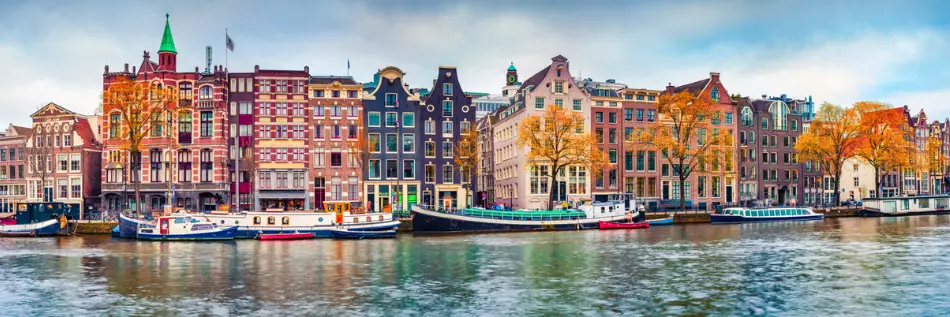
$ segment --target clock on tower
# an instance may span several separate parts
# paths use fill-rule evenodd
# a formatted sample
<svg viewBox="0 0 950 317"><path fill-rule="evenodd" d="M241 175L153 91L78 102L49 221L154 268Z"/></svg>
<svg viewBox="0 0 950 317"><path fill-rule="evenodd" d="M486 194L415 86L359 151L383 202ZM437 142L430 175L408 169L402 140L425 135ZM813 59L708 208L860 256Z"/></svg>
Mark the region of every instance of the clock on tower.
<svg viewBox="0 0 950 317"><path fill-rule="evenodd" d="M510 66L509 66L507 70L506 81L506 85L511 85L515 84L518 80L517 73L517 71L512 62Z"/></svg>

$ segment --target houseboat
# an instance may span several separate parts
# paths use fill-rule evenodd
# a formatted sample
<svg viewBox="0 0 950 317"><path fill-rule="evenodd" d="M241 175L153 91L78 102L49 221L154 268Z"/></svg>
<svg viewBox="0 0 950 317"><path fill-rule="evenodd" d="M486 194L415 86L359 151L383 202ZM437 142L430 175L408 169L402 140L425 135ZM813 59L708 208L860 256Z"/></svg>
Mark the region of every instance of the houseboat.
<svg viewBox="0 0 950 317"><path fill-rule="evenodd" d="M471 208L452 210L437 210L419 205L413 206L413 233L483 232L547 230L567 230L598 229L601 222L625 221L639 216L638 205L633 199L591 203L574 209L550 210L493 210L482 208Z"/></svg>
<svg viewBox="0 0 950 317"><path fill-rule="evenodd" d="M130 217L124 214L120 213L119 218L118 232L117 236L123 238L136 238L139 228L155 228L153 221L142 219Z"/></svg>
<svg viewBox="0 0 950 317"><path fill-rule="evenodd" d="M824 218L824 215L816 213L809 207L781 207L759 208L751 208L735 207L725 209L721 212L710 214L711 223L733 223L754 222L777 221L791 221L814 220L820 220Z"/></svg>
<svg viewBox="0 0 950 317"><path fill-rule="evenodd" d="M393 214L388 212L374 213L368 213L363 210L358 203L342 201L329 201L324 203L325 210L318 212L307 211L295 212L247 212L227 214L202 214L220 226L237 226L237 238L251 239L260 235L290 233L313 233L315 238L329 238L334 237L330 229L341 228L351 231L380 231L393 229L399 226L400 222L393 218Z"/></svg>
<svg viewBox="0 0 950 317"><path fill-rule="evenodd" d="M152 228L139 227L137 234L137 239L142 240L158 240L165 241L188 240L202 241L205 240L233 240L237 231L237 227L233 226L221 227L202 216L195 217L187 214L174 214L176 215L160 217L156 220L157 226Z"/></svg>
<svg viewBox="0 0 950 317"><path fill-rule="evenodd" d="M863 216L884 216L891 217L896 216L941 214L950 213L948 206L950 203L950 195L933 195L929 196L890 197L886 198L864 198L862 201L863 209L859 214Z"/></svg>

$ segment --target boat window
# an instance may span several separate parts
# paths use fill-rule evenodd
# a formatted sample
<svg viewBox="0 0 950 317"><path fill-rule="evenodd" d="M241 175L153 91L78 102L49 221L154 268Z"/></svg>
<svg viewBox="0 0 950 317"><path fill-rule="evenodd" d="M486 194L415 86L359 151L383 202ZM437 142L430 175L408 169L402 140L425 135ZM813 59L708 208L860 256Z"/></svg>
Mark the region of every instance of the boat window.
<svg viewBox="0 0 950 317"><path fill-rule="evenodd" d="M283 217L282 218L282 225L289 225L290 223L290 218L286 216L285 216Z"/></svg>
<svg viewBox="0 0 950 317"><path fill-rule="evenodd" d="M384 219L385 218L381 215L378 216L379 220L379 221L383 221Z"/></svg>
<svg viewBox="0 0 950 317"><path fill-rule="evenodd" d="M909 209L909 205L910 201L909 199L905 199L901 201L902 203L902 210L907 210Z"/></svg>
<svg viewBox="0 0 950 317"><path fill-rule="evenodd" d="M359 219L355 217L353 219L353 223L359 223Z"/></svg>
<svg viewBox="0 0 950 317"><path fill-rule="evenodd" d="M177 224L186 223L185 219L183 218L175 218L174 223Z"/></svg>
<svg viewBox="0 0 950 317"><path fill-rule="evenodd" d="M219 222L223 225L225 222L226 221L222 220Z"/></svg>
<svg viewBox="0 0 950 317"><path fill-rule="evenodd" d="M317 221L322 223L323 222L323 218L321 217L320 217L317 219L319 220Z"/></svg>
<svg viewBox="0 0 950 317"><path fill-rule="evenodd" d="M275 217L271 216L267 218L267 224L270 225L274 225L276 222Z"/></svg>
<svg viewBox="0 0 950 317"><path fill-rule="evenodd" d="M257 225L261 224L261 218L259 216L255 216L253 219L253 224Z"/></svg>
<svg viewBox="0 0 950 317"><path fill-rule="evenodd" d="M366 218L366 222L370 222L372 221L371 218L372 217L367 216Z"/></svg>

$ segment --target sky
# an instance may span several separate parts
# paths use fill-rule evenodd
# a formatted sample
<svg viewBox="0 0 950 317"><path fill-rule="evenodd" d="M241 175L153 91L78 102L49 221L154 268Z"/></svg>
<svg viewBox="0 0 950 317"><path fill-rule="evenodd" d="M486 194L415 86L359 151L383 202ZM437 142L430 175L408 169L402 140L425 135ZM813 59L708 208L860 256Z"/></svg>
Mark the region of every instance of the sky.
<svg viewBox="0 0 950 317"><path fill-rule="evenodd" d="M718 72L729 93L753 96L786 94L797 99L812 96L815 102L848 105L861 100L881 101L897 106L908 105L914 114L922 108L930 120L950 118L950 1L780 1L498 1L494 0L468 1L213 1L0 1L0 124L30 125L30 114L50 101L80 113L92 114L99 104L104 66L120 71L125 63L138 67L146 50L156 61L167 12L177 49L179 71L205 67L205 46L213 45L213 64L227 64L231 72L250 72L257 64L263 69L310 69L311 75L347 75L347 59L350 73L358 81L369 82L376 71L391 64L402 69L410 86L429 89L440 65L457 66L463 90L500 94L508 65L513 62L523 81L550 63L550 59L559 54L569 58L571 75L598 80L614 79L635 88L663 89L667 84L680 85L709 77L709 72ZM235 43L235 51L225 55L225 29Z"/></svg>

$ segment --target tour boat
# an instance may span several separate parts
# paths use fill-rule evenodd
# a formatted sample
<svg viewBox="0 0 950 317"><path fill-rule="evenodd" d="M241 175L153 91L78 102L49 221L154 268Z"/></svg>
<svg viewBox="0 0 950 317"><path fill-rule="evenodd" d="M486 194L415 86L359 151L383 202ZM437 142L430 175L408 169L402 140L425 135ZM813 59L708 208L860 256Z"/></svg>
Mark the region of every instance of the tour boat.
<svg viewBox="0 0 950 317"><path fill-rule="evenodd" d="M233 240L237 231L237 226L221 227L214 223L204 217L195 217L185 214L175 214L171 216L159 217L156 222L158 227L151 228L139 227L137 234L137 238L141 240L161 240L165 241L172 240Z"/></svg>
<svg viewBox="0 0 950 317"><path fill-rule="evenodd" d="M599 230L620 229L633 229L646 228L650 227L650 222L608 222L601 221L599 224Z"/></svg>
<svg viewBox="0 0 950 317"><path fill-rule="evenodd" d="M119 231L118 236L122 238L136 238L139 228L155 228L155 224L150 221L142 219L132 218L120 213L119 218Z"/></svg>
<svg viewBox="0 0 950 317"><path fill-rule="evenodd" d="M5 237L25 237L50 236L58 234L66 225L66 219L62 217L39 222L27 224L4 225L0 225L0 236Z"/></svg>
<svg viewBox="0 0 950 317"><path fill-rule="evenodd" d="M674 218L675 217L671 216L670 217L662 218L657 219L647 220L651 226L668 225L672 225L674 222Z"/></svg>
<svg viewBox="0 0 950 317"><path fill-rule="evenodd" d="M864 198L862 201L863 209L859 214L863 216L887 216L885 217L916 215L929 215L950 213L950 195L930 195L926 196L893 197L879 198Z"/></svg>
<svg viewBox="0 0 950 317"><path fill-rule="evenodd" d="M266 234L259 234L256 239L263 240L292 240L309 239L313 239L315 233L312 232L308 233L288 233Z"/></svg>
<svg viewBox="0 0 950 317"><path fill-rule="evenodd" d="M357 231L349 230L345 228L335 228L330 230L333 238L340 239L365 239L388 238L396 238L396 229L368 231Z"/></svg>
<svg viewBox="0 0 950 317"><path fill-rule="evenodd" d="M733 223L750 222L804 220L820 220L824 218L824 215L815 213L811 207L781 207L759 208L751 208L735 207L731 208L727 208L720 213L709 214L711 223Z"/></svg>
<svg viewBox="0 0 950 317"><path fill-rule="evenodd" d="M504 211L481 208L470 208L446 211L436 210L418 205L414 206L413 233L420 233L473 232L551 230L565 230L598 229L600 222L609 222L625 220L638 217L640 211L633 199L602 202L596 202L574 209L552 210L522 210Z"/></svg>

